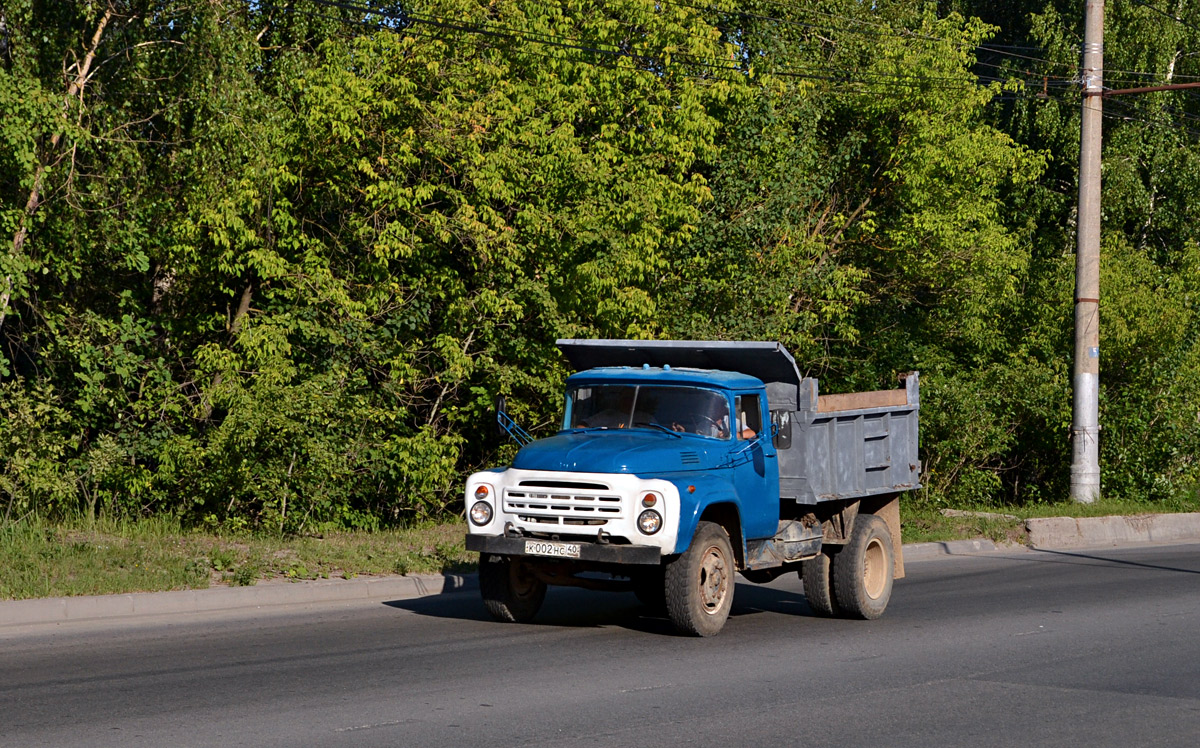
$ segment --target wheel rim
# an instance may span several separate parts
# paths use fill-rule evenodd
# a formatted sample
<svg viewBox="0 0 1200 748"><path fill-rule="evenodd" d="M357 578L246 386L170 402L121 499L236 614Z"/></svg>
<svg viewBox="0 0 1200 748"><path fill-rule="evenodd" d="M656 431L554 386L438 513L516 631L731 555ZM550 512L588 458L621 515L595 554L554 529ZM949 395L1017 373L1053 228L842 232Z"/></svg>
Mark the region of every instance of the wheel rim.
<svg viewBox="0 0 1200 748"><path fill-rule="evenodd" d="M699 586L700 596L704 611L710 615L718 614L722 607L728 594L729 584L729 574L727 560L722 550L716 546L711 546L704 553L700 563Z"/></svg>
<svg viewBox="0 0 1200 748"><path fill-rule="evenodd" d="M883 593L887 583L886 551L881 540L873 537L864 551L863 585L867 596L873 599L878 599Z"/></svg>

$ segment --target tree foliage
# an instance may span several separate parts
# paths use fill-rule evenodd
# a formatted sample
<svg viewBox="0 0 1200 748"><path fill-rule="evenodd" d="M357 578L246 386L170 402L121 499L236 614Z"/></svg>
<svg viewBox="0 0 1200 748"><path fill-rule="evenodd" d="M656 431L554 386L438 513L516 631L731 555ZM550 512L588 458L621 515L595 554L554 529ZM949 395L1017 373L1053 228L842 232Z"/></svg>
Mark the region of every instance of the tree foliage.
<svg viewBox="0 0 1200 748"><path fill-rule="evenodd" d="M1073 75L1081 18L1065 3L996 9L985 3L727 2L440 0L396 4L211 0L3 0L0 4L0 294L0 499L7 518L39 513L177 514L188 521L297 531L327 525L370 527L455 511L462 474L512 455L492 426L491 397L506 394L516 417L535 430L553 429L564 366L552 344L557 337L675 337L783 340L826 392L888 385L900 370L923 371L923 452L931 501L1020 502L1061 498L1069 455L1071 285L1078 94L1056 83ZM1200 163L1188 99L1158 94L1120 105L1106 125L1103 421L1106 491L1163 499L1199 483L1197 318ZM1110 67L1171 79L1192 74L1194 29L1134 5L1111 14ZM1000 41L1030 53L996 57Z"/></svg>

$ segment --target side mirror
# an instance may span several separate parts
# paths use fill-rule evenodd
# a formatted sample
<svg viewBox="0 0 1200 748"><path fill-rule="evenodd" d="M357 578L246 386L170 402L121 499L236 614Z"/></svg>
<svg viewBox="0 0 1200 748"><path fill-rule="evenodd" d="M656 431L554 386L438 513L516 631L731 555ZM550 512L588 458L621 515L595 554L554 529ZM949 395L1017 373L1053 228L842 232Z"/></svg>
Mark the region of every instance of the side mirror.
<svg viewBox="0 0 1200 748"><path fill-rule="evenodd" d="M778 449L790 449L792 442L792 422L791 415L787 410L771 411L772 433L774 446Z"/></svg>

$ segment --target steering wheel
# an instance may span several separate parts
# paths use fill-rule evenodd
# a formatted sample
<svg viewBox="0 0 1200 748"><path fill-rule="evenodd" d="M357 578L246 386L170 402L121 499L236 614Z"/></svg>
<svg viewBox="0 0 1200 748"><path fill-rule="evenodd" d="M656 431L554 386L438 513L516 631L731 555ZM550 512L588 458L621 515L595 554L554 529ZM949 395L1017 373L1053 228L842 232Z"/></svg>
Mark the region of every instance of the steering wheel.
<svg viewBox="0 0 1200 748"><path fill-rule="evenodd" d="M713 418L709 416L701 414L695 414L695 418L698 423L697 427L694 432L701 435L718 435L724 431L719 422ZM709 433L705 434L702 430L706 423L709 428Z"/></svg>

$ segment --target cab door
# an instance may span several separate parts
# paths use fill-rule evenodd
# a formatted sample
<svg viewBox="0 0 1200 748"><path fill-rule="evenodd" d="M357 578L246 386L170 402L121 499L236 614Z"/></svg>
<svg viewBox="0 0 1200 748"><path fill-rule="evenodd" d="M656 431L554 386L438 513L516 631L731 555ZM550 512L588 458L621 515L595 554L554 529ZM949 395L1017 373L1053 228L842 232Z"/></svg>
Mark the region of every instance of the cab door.
<svg viewBox="0 0 1200 748"><path fill-rule="evenodd" d="M734 412L730 456L734 487L738 495L741 508L743 528L746 540L773 537L778 529L779 513L779 477L777 453L770 434L770 422L764 394L760 392L744 392L734 394Z"/></svg>

